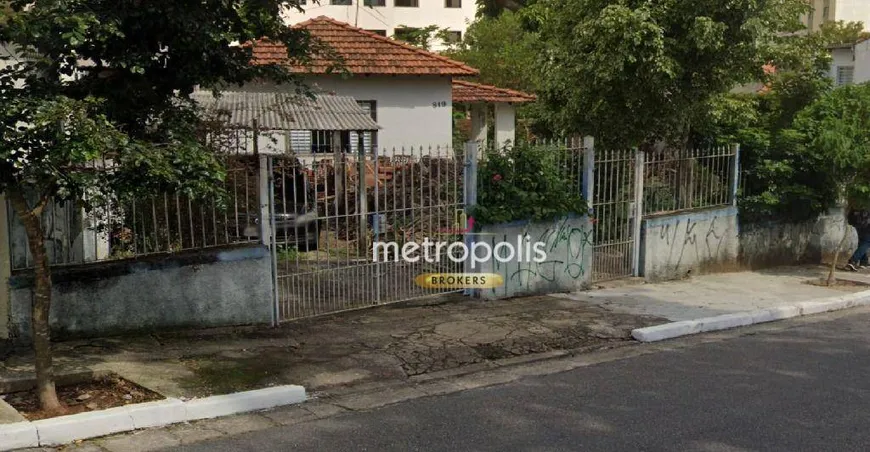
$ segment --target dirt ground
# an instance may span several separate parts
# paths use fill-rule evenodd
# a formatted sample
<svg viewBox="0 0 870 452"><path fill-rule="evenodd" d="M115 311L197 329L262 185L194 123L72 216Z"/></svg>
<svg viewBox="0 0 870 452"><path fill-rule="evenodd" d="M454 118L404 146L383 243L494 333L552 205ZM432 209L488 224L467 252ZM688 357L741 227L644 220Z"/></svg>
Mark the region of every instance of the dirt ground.
<svg viewBox="0 0 870 452"><path fill-rule="evenodd" d="M161 395L133 383L117 376L107 376L93 381L73 385L61 386L57 388L58 396L66 408L66 412L61 414L72 414L90 411L96 411L130 404L146 402L163 399ZM17 410L28 420L36 420L48 418L54 416L41 410L37 396L33 391L27 391L2 395L6 402Z"/></svg>

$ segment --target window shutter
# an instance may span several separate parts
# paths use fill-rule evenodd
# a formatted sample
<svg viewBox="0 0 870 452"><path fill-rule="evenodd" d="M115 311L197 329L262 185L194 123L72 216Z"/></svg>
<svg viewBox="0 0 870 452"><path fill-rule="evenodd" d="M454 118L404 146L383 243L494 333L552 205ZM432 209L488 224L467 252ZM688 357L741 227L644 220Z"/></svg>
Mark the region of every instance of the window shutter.
<svg viewBox="0 0 870 452"><path fill-rule="evenodd" d="M374 101L358 101L359 106L370 115L373 119L376 118L376 114L374 110ZM373 132L363 132L363 143L366 153L371 153L373 142ZM359 134L356 132L351 132L350 134L351 146L352 153L358 153Z"/></svg>
<svg viewBox="0 0 870 452"><path fill-rule="evenodd" d="M848 85L853 83L854 75L854 66L837 66L837 75L836 84L837 86Z"/></svg>
<svg viewBox="0 0 870 452"><path fill-rule="evenodd" d="M292 130L290 133L290 138L291 150L295 153L308 153L312 152L312 142L311 131L303 130Z"/></svg>

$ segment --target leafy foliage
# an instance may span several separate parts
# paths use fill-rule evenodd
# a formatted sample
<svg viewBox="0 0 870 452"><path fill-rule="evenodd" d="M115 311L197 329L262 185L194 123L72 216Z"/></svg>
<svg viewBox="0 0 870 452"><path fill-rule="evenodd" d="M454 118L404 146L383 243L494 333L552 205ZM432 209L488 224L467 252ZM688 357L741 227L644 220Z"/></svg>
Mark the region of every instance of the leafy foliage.
<svg viewBox="0 0 870 452"><path fill-rule="evenodd" d="M539 73L535 66L543 47L539 41L537 32L528 27L533 20L535 8L524 8L518 12L506 11L495 17L479 16L468 28L461 42L442 52L444 55L479 69L480 75L473 81L532 93L538 92ZM542 120L541 107L535 102L517 105L517 122L520 127L518 139L522 139L524 126L540 135L549 136L553 135Z"/></svg>
<svg viewBox="0 0 870 452"><path fill-rule="evenodd" d="M798 152L801 158L812 161L839 188L838 192L846 196L848 200L866 205L870 199L870 131L870 82L858 85L849 85L840 87L823 96L796 116L793 129L787 132L789 136L797 145Z"/></svg>
<svg viewBox="0 0 870 452"><path fill-rule="evenodd" d="M434 25L430 25L422 28L410 27L400 25L395 28L395 32L392 38L426 50L430 50L433 43L436 39L445 42L449 41L448 34L450 30Z"/></svg>
<svg viewBox="0 0 870 452"><path fill-rule="evenodd" d="M536 0L478 0L477 2L478 10L477 11L478 17L497 17L506 12L517 11L528 5L533 4Z"/></svg>
<svg viewBox="0 0 870 452"><path fill-rule="evenodd" d="M312 52L322 48L303 30L285 27L281 10L298 7L298 1L261 0L180 2L173 0L15 0L2 2L0 13L0 41L6 45L0 57L0 191L4 192L24 225L34 265L33 331L38 394L44 411L63 412L53 384L48 318L51 298L51 274L44 242L42 211L51 200L72 201L86 208L116 198L149 196L168 189L199 197L220 194L224 172L211 149L205 143L203 122L189 96L196 86L217 90L228 84L238 84L261 78L293 83L299 80L282 65L251 65L251 46L237 44L263 38L285 44L289 61L304 65Z"/></svg>
<svg viewBox="0 0 870 452"><path fill-rule="evenodd" d="M497 224L520 220L543 221L574 214L587 214L587 205L576 185L577 174L571 175L566 173L561 163L565 160L559 148L523 144L498 150L488 151L478 170L478 203L471 212L478 224Z"/></svg>
<svg viewBox="0 0 870 452"><path fill-rule="evenodd" d="M445 52L445 56L456 59L480 70L480 74L477 81L501 87L534 92L536 88L536 72L534 66L541 47L535 34L524 27L522 14L508 11L495 18L482 17L476 20L469 26L460 44Z"/></svg>
<svg viewBox="0 0 870 452"><path fill-rule="evenodd" d="M780 40L776 49L776 70L766 74L762 83L756 87L760 92L723 94L713 97L707 104L695 130L694 142L715 145L740 143L742 175L740 204L742 220L751 222L771 219L800 221L813 218L834 205L837 199L834 186L817 163L800 155L792 136L785 132L791 128L797 114L831 89L831 81L828 75L831 59L824 41L819 34L805 36L791 36Z"/></svg>
<svg viewBox="0 0 870 452"><path fill-rule="evenodd" d="M821 24L819 32L824 42L830 45L845 44L853 44L860 40L866 39L870 38L870 33L864 31L865 27L863 22L848 22L840 20L841 21L829 21Z"/></svg>
<svg viewBox="0 0 870 452"><path fill-rule="evenodd" d="M539 25L545 49L539 65L542 83L539 95L547 107L551 122L562 131L595 135L604 146L619 147L636 145L658 139L685 140L699 121L709 100L739 85L761 79L764 69L783 34L802 28L798 18L808 5L803 0L780 0L761 2L734 0L691 2L670 0L657 2L637 0L544 0L534 6L540 13Z"/></svg>
<svg viewBox="0 0 870 452"><path fill-rule="evenodd" d="M11 54L3 58L7 65L0 72L0 99L4 108L0 155L11 156L24 164L16 167L7 163L0 166L0 189L23 185L39 194L68 200L94 188L132 191L159 190L171 186L188 192L209 191L222 176L210 153L196 134L201 122L187 96L196 86L215 88L263 77L283 82L296 82L296 78L279 65L251 65L251 48L231 44L264 37L288 45L288 59L305 62L313 43L305 31L286 28L278 12L296 4L278 1L246 1L238 4L215 0L193 4L161 0L145 2L134 0L112 1L71 1L51 0L30 5L24 1L13 1L2 18L6 24L0 31L0 41L10 43ZM83 171L83 164L105 155L122 168L112 174L112 181L99 185L89 171ZM53 121L33 122L40 115ZM29 124L24 131L19 124Z"/></svg>

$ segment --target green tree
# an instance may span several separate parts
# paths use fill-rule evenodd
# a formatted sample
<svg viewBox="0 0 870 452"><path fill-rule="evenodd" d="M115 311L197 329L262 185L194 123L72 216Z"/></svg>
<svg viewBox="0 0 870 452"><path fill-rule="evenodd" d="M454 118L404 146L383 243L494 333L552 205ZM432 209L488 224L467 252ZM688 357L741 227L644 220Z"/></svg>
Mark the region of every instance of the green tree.
<svg viewBox="0 0 870 452"><path fill-rule="evenodd" d="M297 81L283 65L251 65L251 46L235 45L262 38L286 44L289 60L303 64L316 46L305 31L285 27L279 13L285 8L299 6L294 2L259 0L182 2L166 0L51 0L40 1L14 0L0 10L0 41L10 49L0 70L0 186L24 224L34 262L33 344L36 357L37 391L43 410L53 412L63 411L54 387L48 318L51 301L51 273L44 244L41 210L52 200L82 203L85 197L95 204L112 198L145 196L171 190L198 197L219 193L224 172L213 154L199 138L202 121L189 95L197 85L213 89L258 78L270 78L282 83ZM94 162L111 161L115 167L110 171L96 171Z"/></svg>
<svg viewBox="0 0 870 452"><path fill-rule="evenodd" d="M803 28L798 18L808 5L802 0L780 0L761 2L734 0L693 2L670 0L655 2L640 0L544 0L534 5L542 11L538 24L545 49L540 58L541 89L538 94L546 106L550 122L565 132L594 134L606 146L633 146L661 139L683 142L690 136L711 99L737 86L762 79L764 66L769 60L782 35Z"/></svg>
<svg viewBox="0 0 870 452"><path fill-rule="evenodd" d="M787 133L796 145L801 157L818 165L827 177L836 186L836 194L846 201L844 217L848 216L849 211L853 204L859 203L866 207L870 200L870 84L860 84L840 87L823 96L797 115L793 129ZM828 285L834 282L834 272L839 256L839 251L845 242L848 232L848 227L836 251L828 277Z"/></svg>
<svg viewBox="0 0 870 452"><path fill-rule="evenodd" d="M477 0L477 13L478 17L485 17L494 18L505 12L515 12L528 5L534 4L535 0Z"/></svg>
<svg viewBox="0 0 870 452"><path fill-rule="evenodd" d="M829 74L831 58L824 42L819 35L794 35L781 40L772 59L775 63L775 71L772 65L760 84L753 85L759 92L738 94L731 93L715 96L702 110L702 115L693 132L693 141L700 144L726 145L737 142L741 144L742 181L740 202L741 220L749 222L773 219L801 221L813 218L835 204L834 188L815 163L802 157L783 131L792 128L795 116L831 89L832 85Z"/></svg>
<svg viewBox="0 0 870 452"><path fill-rule="evenodd" d="M410 27L401 25L396 28L392 38L426 50L430 50L433 42L437 39L443 42L449 42L448 30L435 25L430 25L422 28Z"/></svg>
<svg viewBox="0 0 870 452"><path fill-rule="evenodd" d="M848 22L842 21L829 21L822 24L818 32L821 36L825 43L830 45L845 44L854 44L860 40L870 38L870 33L864 31L865 27L863 22Z"/></svg>
<svg viewBox="0 0 870 452"><path fill-rule="evenodd" d="M461 42L453 48L442 53L448 56L481 70L477 81L501 87L533 92L536 90L536 72L534 68L538 54L542 51L537 35L525 28L523 14L508 11L495 18L482 17L474 21L468 28Z"/></svg>

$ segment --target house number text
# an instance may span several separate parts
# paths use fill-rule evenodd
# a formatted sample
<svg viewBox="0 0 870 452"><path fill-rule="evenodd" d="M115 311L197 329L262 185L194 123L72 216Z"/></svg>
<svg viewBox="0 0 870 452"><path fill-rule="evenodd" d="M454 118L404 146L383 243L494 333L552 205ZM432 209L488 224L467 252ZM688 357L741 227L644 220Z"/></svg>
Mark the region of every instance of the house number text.
<svg viewBox="0 0 870 452"><path fill-rule="evenodd" d="M438 101L432 103L433 108L445 107L448 105L446 101Z"/></svg>

